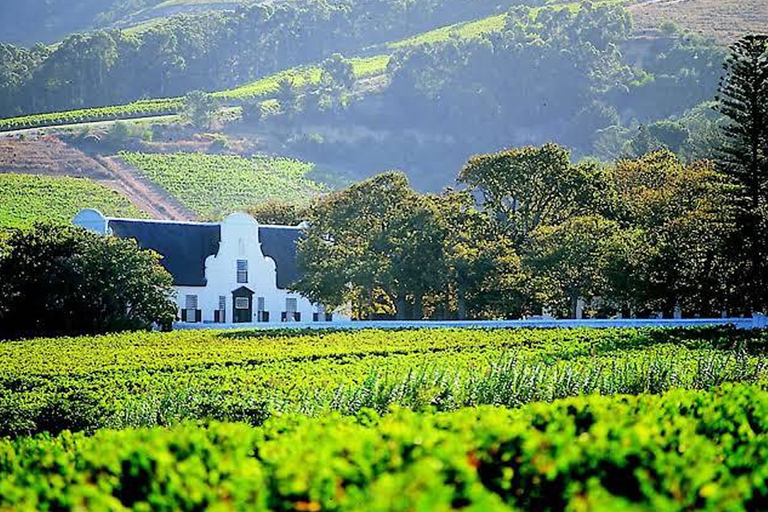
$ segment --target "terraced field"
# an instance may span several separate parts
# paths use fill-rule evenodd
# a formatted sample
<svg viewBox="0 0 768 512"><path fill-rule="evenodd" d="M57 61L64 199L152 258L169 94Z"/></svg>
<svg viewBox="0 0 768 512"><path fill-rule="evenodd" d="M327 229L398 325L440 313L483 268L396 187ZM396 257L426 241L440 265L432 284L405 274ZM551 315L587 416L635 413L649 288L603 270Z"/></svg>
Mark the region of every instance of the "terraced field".
<svg viewBox="0 0 768 512"><path fill-rule="evenodd" d="M303 201L325 190L324 186L311 180L307 175L313 169L313 165L289 159L258 157L249 159L236 156L209 155L196 153L153 154L122 152L120 157L181 202L186 207L203 219L216 219L235 211L244 210L250 206L274 199L293 201Z"/></svg>
<svg viewBox="0 0 768 512"><path fill-rule="evenodd" d="M97 208L107 215L116 216L141 217L145 216L120 194L86 178L58 177L7 173L0 175L0 227L28 227L36 221L48 221L60 223L70 223L77 212L84 208Z"/></svg>

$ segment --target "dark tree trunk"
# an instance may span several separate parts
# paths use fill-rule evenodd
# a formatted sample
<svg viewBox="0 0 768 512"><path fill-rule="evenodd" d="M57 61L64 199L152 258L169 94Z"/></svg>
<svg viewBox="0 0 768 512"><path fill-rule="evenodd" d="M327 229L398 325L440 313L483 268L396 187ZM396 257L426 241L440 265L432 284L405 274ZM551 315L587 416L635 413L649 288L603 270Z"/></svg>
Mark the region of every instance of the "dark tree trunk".
<svg viewBox="0 0 768 512"><path fill-rule="evenodd" d="M405 295L399 295L396 300L396 319L401 321L406 320L407 310L407 303Z"/></svg>
<svg viewBox="0 0 768 512"><path fill-rule="evenodd" d="M422 320L424 315L423 314L423 297L420 293L416 293L414 297L413 312L413 320Z"/></svg>
<svg viewBox="0 0 768 512"><path fill-rule="evenodd" d="M460 285L457 289L457 316L458 320L466 320L466 301L465 294L463 289Z"/></svg>

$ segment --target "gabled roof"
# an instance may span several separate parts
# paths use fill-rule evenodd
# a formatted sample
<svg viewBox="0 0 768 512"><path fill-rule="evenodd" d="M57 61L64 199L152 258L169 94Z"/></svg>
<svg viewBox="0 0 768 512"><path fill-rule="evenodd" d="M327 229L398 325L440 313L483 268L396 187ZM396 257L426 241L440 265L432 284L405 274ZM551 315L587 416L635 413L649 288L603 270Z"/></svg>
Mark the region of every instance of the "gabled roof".
<svg viewBox="0 0 768 512"><path fill-rule="evenodd" d="M179 286L205 286L207 282L205 275L205 262L207 257L218 253L221 236L221 226L216 224L158 222L129 219L110 219L108 226L114 236L135 239L141 248L153 250L163 256L161 263L173 277L173 284Z"/></svg>
<svg viewBox="0 0 768 512"><path fill-rule="evenodd" d="M297 258L297 243L302 235L300 229L289 227L259 225L259 237L263 254L274 260L277 268L277 286L281 289L287 289L298 280L300 276Z"/></svg>
<svg viewBox="0 0 768 512"><path fill-rule="evenodd" d="M205 263L207 258L218 253L221 240L221 224L108 218L108 231L115 236L135 239L141 248L153 250L163 256L161 263L173 277L173 284L177 286L206 286ZM297 259L297 241L302 237L300 227L259 225L259 237L263 254L275 262L277 274L277 288L287 289L300 278Z"/></svg>

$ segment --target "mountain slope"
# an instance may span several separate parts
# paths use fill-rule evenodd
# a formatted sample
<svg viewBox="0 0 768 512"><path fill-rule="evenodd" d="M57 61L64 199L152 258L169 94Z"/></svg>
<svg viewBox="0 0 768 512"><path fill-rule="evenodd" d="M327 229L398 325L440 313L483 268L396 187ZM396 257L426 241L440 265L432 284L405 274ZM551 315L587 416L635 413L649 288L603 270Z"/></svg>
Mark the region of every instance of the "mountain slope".
<svg viewBox="0 0 768 512"><path fill-rule="evenodd" d="M724 43L729 43L746 33L768 33L768 3L764 0L642 0L629 7L637 30L642 31L659 28L666 22L671 22L682 28L714 37Z"/></svg>
<svg viewBox="0 0 768 512"><path fill-rule="evenodd" d="M77 212L85 207L97 208L107 215L114 216L146 217L121 194L87 178L77 178L57 176L41 176L25 174L0 174L0 228L10 228L26 227L37 221L48 221L62 223L69 223Z"/></svg>
<svg viewBox="0 0 768 512"><path fill-rule="evenodd" d="M34 175L47 178L82 178L83 182L93 183L95 189L111 190L124 200L132 205L133 211L139 211L146 216L162 219L188 220L195 216L183 206L154 183L116 159L99 155L89 156L72 146L52 137L46 137L39 139L29 139L0 138L0 179L4 176ZM49 207L56 211L59 207L58 199L49 199ZM4 191L8 195L1 198L11 200L13 190ZM69 183L41 180L45 186L57 183ZM33 193L30 200L34 204L41 202ZM18 207L27 212L33 211L22 204ZM87 192L88 188L78 187L77 191ZM77 207L89 206L86 201ZM57 214L54 219L60 219L63 214ZM6 184L15 183L4 178ZM100 197L97 190L95 200ZM68 216L70 208L64 210ZM34 190L43 190L39 186Z"/></svg>

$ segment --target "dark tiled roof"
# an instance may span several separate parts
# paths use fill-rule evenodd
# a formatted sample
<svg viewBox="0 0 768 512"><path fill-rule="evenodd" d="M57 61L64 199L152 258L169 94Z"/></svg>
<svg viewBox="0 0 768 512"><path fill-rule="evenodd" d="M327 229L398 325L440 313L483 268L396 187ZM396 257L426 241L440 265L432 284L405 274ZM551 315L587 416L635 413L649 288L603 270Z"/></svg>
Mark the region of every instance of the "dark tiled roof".
<svg viewBox="0 0 768 512"><path fill-rule="evenodd" d="M173 277L173 284L179 286L203 286L207 284L205 274L205 261L207 257L218 253L221 236L220 225L160 222L152 222L124 219L110 219L109 224L113 235L123 238L131 238L136 240L140 247L153 250L163 256L161 263Z"/></svg>
<svg viewBox="0 0 768 512"><path fill-rule="evenodd" d="M300 278L297 259L297 248L296 243L301 237L301 231L295 228L276 226L259 226L259 236L263 254L267 257L271 258L275 261L277 270L277 286L281 289L288 289Z"/></svg>
<svg viewBox="0 0 768 512"><path fill-rule="evenodd" d="M179 286L203 286L207 284L205 276L205 262L207 257L218 253L221 239L221 227L217 224L204 224L146 221L127 219L109 219L109 227L115 237L135 239L140 247L153 250L163 256L161 263L173 277L173 284ZM272 258L275 262L277 271L277 288L288 289L299 277L296 242L301 238L300 229L280 226L259 226L259 236L264 256Z"/></svg>

